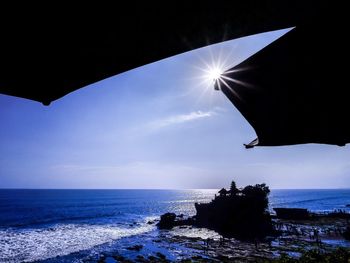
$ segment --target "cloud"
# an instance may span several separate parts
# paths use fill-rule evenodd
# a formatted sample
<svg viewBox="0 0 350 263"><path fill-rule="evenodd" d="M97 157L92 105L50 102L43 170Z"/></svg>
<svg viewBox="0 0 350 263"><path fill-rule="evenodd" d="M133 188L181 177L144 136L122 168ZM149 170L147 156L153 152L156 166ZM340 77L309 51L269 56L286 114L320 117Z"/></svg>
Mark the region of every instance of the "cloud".
<svg viewBox="0 0 350 263"><path fill-rule="evenodd" d="M201 111L194 111L186 114L182 114L166 117L168 118L159 119L150 123L149 126L152 130L164 128L170 126L184 123L211 117L217 113L214 111L205 111L207 112Z"/></svg>

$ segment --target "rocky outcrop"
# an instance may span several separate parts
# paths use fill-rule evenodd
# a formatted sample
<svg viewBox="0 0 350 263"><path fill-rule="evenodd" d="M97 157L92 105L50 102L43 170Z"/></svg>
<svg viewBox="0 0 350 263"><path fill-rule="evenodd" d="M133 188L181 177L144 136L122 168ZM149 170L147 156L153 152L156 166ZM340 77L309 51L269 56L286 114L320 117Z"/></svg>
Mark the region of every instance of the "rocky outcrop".
<svg viewBox="0 0 350 263"><path fill-rule="evenodd" d="M176 214L174 213L166 213L162 215L161 214L160 221L157 225L160 229L169 229L173 228L175 224Z"/></svg>
<svg viewBox="0 0 350 263"><path fill-rule="evenodd" d="M184 218L184 216L182 215L178 215L178 216L174 213L166 213L162 215L161 215L159 223L157 225L159 229L171 229L176 226L193 225L195 224L194 218L188 217L190 218Z"/></svg>
<svg viewBox="0 0 350 263"><path fill-rule="evenodd" d="M224 236L228 237L232 237L243 240L249 240L262 239L268 235L273 234L273 229L270 214L267 212L269 188L264 184L258 184L254 186L248 186L241 190L236 189L232 189L226 192L221 189L219 195L209 203L202 204L196 203L195 206L197 213L195 217L195 225L212 229Z"/></svg>
<svg viewBox="0 0 350 263"><path fill-rule="evenodd" d="M211 229L226 237L232 237L243 240L253 240L262 239L269 235L274 233L270 214L267 212L269 188L264 184L258 184L254 186L247 186L241 190L237 189L235 183L233 182L229 191L223 188L219 191L219 195L214 198L210 203L202 203L204 204L195 203L195 207L197 212L195 216L186 219L177 217L175 213L167 213L162 215L158 224L159 229L170 229L176 226L192 225Z"/></svg>
<svg viewBox="0 0 350 263"><path fill-rule="evenodd" d="M280 219L303 220L310 218L310 214L307 209L299 208L273 208L273 209L276 213L276 217Z"/></svg>

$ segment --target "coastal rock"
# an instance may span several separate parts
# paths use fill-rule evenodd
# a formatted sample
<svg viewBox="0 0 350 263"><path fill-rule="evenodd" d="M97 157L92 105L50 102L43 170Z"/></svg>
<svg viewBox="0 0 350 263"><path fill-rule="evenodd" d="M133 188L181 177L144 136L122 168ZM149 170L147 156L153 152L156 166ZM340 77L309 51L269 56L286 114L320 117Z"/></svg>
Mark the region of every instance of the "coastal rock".
<svg viewBox="0 0 350 263"><path fill-rule="evenodd" d="M157 225L160 229L170 229L174 227L175 225L176 214L174 213L166 213L162 215L161 214L160 221Z"/></svg>
<svg viewBox="0 0 350 263"><path fill-rule="evenodd" d="M105 263L105 259L107 258L103 255L101 255L99 259L98 258L97 263Z"/></svg>
<svg viewBox="0 0 350 263"><path fill-rule="evenodd" d="M140 251L143 247L143 245L133 245L135 246L128 247L125 249L136 251Z"/></svg>
<svg viewBox="0 0 350 263"><path fill-rule="evenodd" d="M123 256L119 255L116 255L112 257L118 262L123 262L127 259Z"/></svg>
<svg viewBox="0 0 350 263"><path fill-rule="evenodd" d="M268 195L270 191L268 187L264 184L258 184L254 186L247 186L241 190L237 189L235 183L232 182L230 191L228 191L224 188L219 191L219 195L214 198L210 203L202 203L204 204L195 203L195 207L197 212L195 218L196 219L195 224L200 227L204 227L215 230L222 235L228 237L232 237L243 240L249 240L262 239L269 235L273 235L273 230L271 218L267 211L268 203Z"/></svg>
<svg viewBox="0 0 350 263"><path fill-rule="evenodd" d="M163 254L159 252L157 252L156 255L157 257L164 260L165 258L166 260L166 256Z"/></svg>
<svg viewBox="0 0 350 263"><path fill-rule="evenodd" d="M161 215L160 222L156 225L161 229L171 229L176 226L193 226L209 228L216 231L220 234L227 237L234 237L238 239L247 240L263 239L268 235L274 234L270 213L267 213L269 188L264 184L258 184L254 186L248 186L240 190L236 188L236 185L233 181L229 191L223 188L219 191L219 195L214 198L210 203L202 203L204 204L195 203L196 215L185 219L183 215L177 216L173 213L166 213Z"/></svg>
<svg viewBox="0 0 350 263"><path fill-rule="evenodd" d="M139 255L136 256L136 261L139 262L146 263L151 262L145 258L143 257L145 256Z"/></svg>
<svg viewBox="0 0 350 263"><path fill-rule="evenodd" d="M158 259L156 257L151 255L151 256L148 257L148 259L152 262L156 261Z"/></svg>
<svg viewBox="0 0 350 263"><path fill-rule="evenodd" d="M336 209L338 210L334 210L334 211L327 214L328 217L339 218L350 219L350 214L346 212L347 211L340 209Z"/></svg>
<svg viewBox="0 0 350 263"><path fill-rule="evenodd" d="M190 217L191 218L184 218L184 215L178 215L178 216L174 213L166 213L162 215L161 216L159 223L156 225L160 228L158 229L171 229L176 226L185 226L192 225L195 223L195 219Z"/></svg>
<svg viewBox="0 0 350 263"><path fill-rule="evenodd" d="M304 220L309 218L310 216L310 214L307 209L301 208L273 208L273 209L276 213L276 217L280 219L285 219L300 220Z"/></svg>

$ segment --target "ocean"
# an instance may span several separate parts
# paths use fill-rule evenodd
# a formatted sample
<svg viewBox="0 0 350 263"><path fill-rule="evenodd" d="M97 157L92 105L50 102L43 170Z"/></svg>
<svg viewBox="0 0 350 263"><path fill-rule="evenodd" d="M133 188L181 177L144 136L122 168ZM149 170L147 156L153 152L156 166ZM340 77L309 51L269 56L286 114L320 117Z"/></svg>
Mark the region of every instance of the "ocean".
<svg viewBox="0 0 350 263"><path fill-rule="evenodd" d="M80 262L98 258L99 254L116 251L127 254L133 251L125 250L126 246L140 243L145 244L157 235L156 225L148 223L168 211L189 216L195 214L194 202L209 202L218 190L54 190L19 190L1 189L0 194L0 262L33 262L37 261L50 262ZM350 203L350 189L339 189L335 190L272 190L269 198L271 212L274 207L294 207L307 208L311 211L318 212L326 212L340 209L350 212L350 208L345 206ZM204 229L191 231L187 230L182 232L180 228L176 234L198 237L211 237L217 235L214 231ZM176 248L168 249L161 246L151 247L150 242L146 249L165 253L169 259L176 258L177 251L185 248Z"/></svg>

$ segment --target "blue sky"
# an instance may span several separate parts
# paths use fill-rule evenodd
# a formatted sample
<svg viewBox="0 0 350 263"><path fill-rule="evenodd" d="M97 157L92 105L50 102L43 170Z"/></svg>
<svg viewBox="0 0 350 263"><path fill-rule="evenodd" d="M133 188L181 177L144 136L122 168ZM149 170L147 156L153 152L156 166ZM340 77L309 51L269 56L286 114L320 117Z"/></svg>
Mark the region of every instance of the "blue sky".
<svg viewBox="0 0 350 263"><path fill-rule="evenodd" d="M256 138L254 130L222 93L213 89L212 81L207 79L204 70L211 64L225 61L225 68L239 63L285 33L288 29L248 37L225 42L189 52L138 68L96 83L72 93L54 102L48 108L37 102L0 94L0 188L207 188L218 188L228 185L233 178L239 186L265 182L272 188L339 188L350 187L349 147L340 147L314 144L278 147L257 147L247 151L242 145Z"/></svg>

